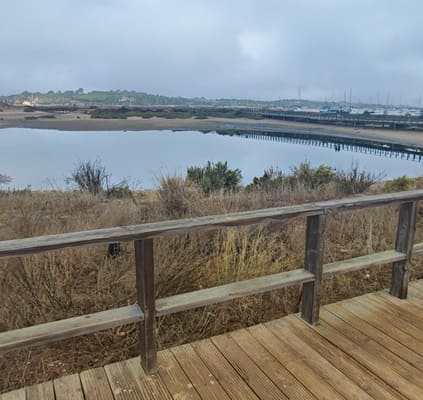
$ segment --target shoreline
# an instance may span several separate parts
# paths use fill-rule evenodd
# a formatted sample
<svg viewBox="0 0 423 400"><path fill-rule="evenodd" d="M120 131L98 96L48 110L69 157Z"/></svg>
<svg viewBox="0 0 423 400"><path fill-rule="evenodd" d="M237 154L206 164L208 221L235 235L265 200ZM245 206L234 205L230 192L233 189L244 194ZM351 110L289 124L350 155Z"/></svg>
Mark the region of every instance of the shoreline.
<svg viewBox="0 0 423 400"><path fill-rule="evenodd" d="M85 114L74 112L64 113L54 113L54 118L45 118L53 113L37 112L31 113L6 111L0 113L0 129L13 128L48 129L63 131L136 131L159 130L190 130L211 131L236 130L265 131L312 135L323 135L341 138L370 140L413 147L423 147L423 132L414 131L353 128L349 127L284 121L271 119L256 120L243 118L233 119L211 117L206 119L167 119L154 117L147 119L136 117L125 119L92 119ZM24 119L32 116L37 119Z"/></svg>

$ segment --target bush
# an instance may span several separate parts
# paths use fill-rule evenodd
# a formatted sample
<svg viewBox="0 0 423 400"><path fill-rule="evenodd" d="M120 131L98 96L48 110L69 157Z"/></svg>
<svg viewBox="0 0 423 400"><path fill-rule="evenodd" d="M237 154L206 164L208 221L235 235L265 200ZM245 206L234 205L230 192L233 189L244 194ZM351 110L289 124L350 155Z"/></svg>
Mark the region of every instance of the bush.
<svg viewBox="0 0 423 400"><path fill-rule="evenodd" d="M114 198L119 198L121 199L126 198L130 198L134 200L135 201L132 190L131 190L127 181L128 180L122 180L122 181L118 183L113 185L109 188L107 190L107 197Z"/></svg>
<svg viewBox="0 0 423 400"><path fill-rule="evenodd" d="M413 183L413 179L407 177L407 176L404 175L399 177L385 183L384 187L384 191L389 192L394 192L405 191L410 189Z"/></svg>
<svg viewBox="0 0 423 400"><path fill-rule="evenodd" d="M232 192L238 189L242 178L241 171L238 169L230 169L227 162L222 162L212 163L209 161L205 167L192 166L187 169L187 178L198 185L206 195L223 189L226 192Z"/></svg>
<svg viewBox="0 0 423 400"><path fill-rule="evenodd" d="M81 191L87 191L94 195L106 192L109 188L109 183L110 175L106 171L106 169L98 159L93 162L89 161L82 161L77 164L72 172L71 176L66 178L66 184L72 184Z"/></svg>
<svg viewBox="0 0 423 400"><path fill-rule="evenodd" d="M260 178L255 177L247 189L255 189L268 192L278 190L298 191L304 189L309 191L316 190L321 190L336 182L337 176L336 172L329 166L323 165L313 168L309 162L304 162L297 166L291 167L291 174L284 174L281 170L273 168L264 171L264 173Z"/></svg>
<svg viewBox="0 0 423 400"><path fill-rule="evenodd" d="M288 182L292 189L295 189L299 187L302 187L308 190L320 189L336 180L336 174L331 167L325 165L321 165L316 168L311 167L310 162L303 162L297 167L291 167L291 175L288 176Z"/></svg>
<svg viewBox="0 0 423 400"><path fill-rule="evenodd" d="M266 169L261 177L254 177L252 183L246 187L247 191L256 190L267 192L270 192L283 189L286 184L286 177L283 172L276 168L271 167L267 171Z"/></svg>
<svg viewBox="0 0 423 400"><path fill-rule="evenodd" d="M341 171L337 173L336 182L337 190L340 195L349 195L363 193L368 189L374 184L379 181L383 178L384 174L374 174L368 171L359 169L358 165L352 165L350 171Z"/></svg>
<svg viewBox="0 0 423 400"><path fill-rule="evenodd" d="M197 186L193 185L191 181L176 177L162 177L159 183L159 187L157 192L159 201L164 215L173 218L179 218L187 215L190 211L194 209L198 203L201 196Z"/></svg>

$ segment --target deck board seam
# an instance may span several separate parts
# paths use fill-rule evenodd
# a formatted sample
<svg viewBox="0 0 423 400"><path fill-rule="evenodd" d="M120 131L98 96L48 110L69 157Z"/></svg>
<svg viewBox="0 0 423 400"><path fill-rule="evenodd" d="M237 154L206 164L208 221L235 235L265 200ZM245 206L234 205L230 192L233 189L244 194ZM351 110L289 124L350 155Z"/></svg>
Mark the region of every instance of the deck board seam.
<svg viewBox="0 0 423 400"><path fill-rule="evenodd" d="M314 398L318 400L314 394L304 385L303 386L302 382L283 365L280 360L279 360L269 351L256 339L246 330L247 334L249 335L254 339L263 350L269 354L278 365L285 370L287 374L288 374L300 385ZM257 367L261 369L264 374L265 374L273 381L272 379L260 365L256 363L254 359L250 357L257 366ZM249 356L247 352L247 356ZM276 382L274 382L275 384L276 386Z"/></svg>
<svg viewBox="0 0 423 400"><path fill-rule="evenodd" d="M400 376L403 380L408 380L409 384L414 388L423 390L423 383L410 383L410 375L405 369L404 365L399 364L395 364L395 358L397 362L402 361L399 357L392 353L388 352L375 354L371 352L368 352L369 355L377 359L379 359L389 366L391 371ZM356 341L346 336L336 327L322 318L322 319L327 326L336 331L341 335L347 340L351 342L356 346L363 350L366 350ZM415 371L412 371L418 375L422 372L421 371L407 363L407 366L411 369ZM373 342L382 347L384 347L373 339L368 337L367 335L363 335L369 340ZM350 325L356 332L358 330ZM388 359L384 357L387 355ZM391 354L391 357L388 355Z"/></svg>
<svg viewBox="0 0 423 400"><path fill-rule="evenodd" d="M330 364L341 374L345 377L345 380L349 381L351 385L356 386L358 390L365 391L358 385L349 377L343 372L334 364L321 355L316 351L317 352L319 357L323 359ZM308 367L313 370L316 374L322 378L322 380L325 380L327 384L331 386L339 395L347 400L349 399L345 397L345 395L340 392L339 391L332 383L328 382L324 376L318 371L312 367L309 363L307 363ZM284 342L281 343L283 343L290 348L291 352L295 355L300 356L298 351L288 343ZM306 342L305 345L310 347Z"/></svg>
<svg viewBox="0 0 423 400"><path fill-rule="evenodd" d="M334 341L331 341L318 330L318 325L314 327L307 324L309 327L319 334L319 336L345 354L361 367L363 369L370 372L370 374L374 375L381 381L386 385L387 385L392 392L399 395L401 398L410 399L404 393L397 388L390 382L380 375L379 375L372 370L366 365L361 362L354 353L350 352L346 352L339 344ZM297 313L295 316L302 323L306 324ZM350 342L356 345L355 343L350 340L351 339L346 338L348 342ZM337 333L343 336L338 330ZM332 330L334 328L329 326ZM395 374L399 375L398 373Z"/></svg>
<svg viewBox="0 0 423 400"><path fill-rule="evenodd" d="M331 310L326 310L340 319L345 323L361 333L361 334L366 336L369 339L377 343L381 346L388 352L394 356L398 357L408 364L412 367L418 369L420 369L417 367L408 360L399 354L393 351L383 343L379 341L374 337L369 335L369 333L364 331L353 324L353 322L348 320L330 309ZM370 326L370 331L373 327L373 329L377 330L382 337L384 336L388 337L388 341L391 340L400 346L405 347L408 352L413 350L399 342L394 338L388 334L378 328L377 326L369 324L368 322L356 316L354 317L360 320L364 323ZM423 358L416 353L414 354L422 359L422 369L418 371L423 372Z"/></svg>
<svg viewBox="0 0 423 400"><path fill-rule="evenodd" d="M229 357L223 353L212 339L211 342L213 345L225 358L238 375L248 386L259 399L261 399L261 397L254 388L249 384L248 380L244 379L238 372L237 370L238 369L233 366L233 361L231 361ZM237 345L241 352L247 356L254 364L257 368L261 370L264 375L277 387L276 383L269 377L251 357L243 351L244 350ZM288 399L288 398L285 393L282 392L282 390L278 388L279 390L286 399Z"/></svg>
<svg viewBox="0 0 423 400"><path fill-rule="evenodd" d="M358 315L358 311L351 310L351 309L346 307L342 304L339 305L352 313L358 318L377 329L381 332L383 332L394 340L401 345L402 345L408 348L413 351L414 351L414 347L412 345L411 347L406 344L399 341L389 333L387 333L383 330L381 328L381 324L372 323L365 319L361 316ZM398 327L392 325L394 331L399 331L402 336L407 337L413 341L415 341L420 342L412 336L398 328ZM379 315L376 319L384 319L383 316Z"/></svg>

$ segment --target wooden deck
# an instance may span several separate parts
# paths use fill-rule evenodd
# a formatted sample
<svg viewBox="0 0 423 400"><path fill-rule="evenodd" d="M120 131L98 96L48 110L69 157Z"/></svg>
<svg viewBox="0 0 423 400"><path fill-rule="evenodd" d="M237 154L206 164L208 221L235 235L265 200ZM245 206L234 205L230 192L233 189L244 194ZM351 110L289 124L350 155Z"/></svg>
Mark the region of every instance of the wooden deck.
<svg viewBox="0 0 423 400"><path fill-rule="evenodd" d="M191 399L239 400L258 399L358 399L412 399L423 400L423 280L410 283L408 300L399 300L384 291L359 297L322 307L318 326L311 326L295 315L208 339L158 352L158 373L149 377L145 374L138 358L105 366L1 395L0 400L65 399L117 399L172 399L176 400Z"/></svg>

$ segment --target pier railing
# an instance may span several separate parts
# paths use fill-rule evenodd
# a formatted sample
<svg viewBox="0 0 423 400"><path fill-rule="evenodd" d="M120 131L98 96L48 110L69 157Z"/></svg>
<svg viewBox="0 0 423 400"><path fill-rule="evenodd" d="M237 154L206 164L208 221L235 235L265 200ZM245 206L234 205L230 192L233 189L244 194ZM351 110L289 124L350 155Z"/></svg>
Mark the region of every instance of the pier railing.
<svg viewBox="0 0 423 400"><path fill-rule="evenodd" d="M0 242L0 257L18 257L62 248L127 241L134 241L137 294L137 304L0 333L0 351L9 351L48 343L132 323L140 323L141 361L146 372L154 372L156 368L156 333L155 325L157 317L255 294L296 285L303 285L301 315L309 324L315 324L319 317L321 283L324 278L392 262L392 277L390 293L398 298L406 298L409 278L408 264L411 256L423 256L423 243L414 244L414 239L419 200L423 200L423 190L406 192L367 196L228 214L94 230L3 241ZM304 267L298 269L163 298L155 299L155 279L153 241L155 237L210 230L260 223L268 221L279 221L301 216L307 217ZM323 265L326 218L328 214L351 210L399 204L399 213L395 249Z"/></svg>

